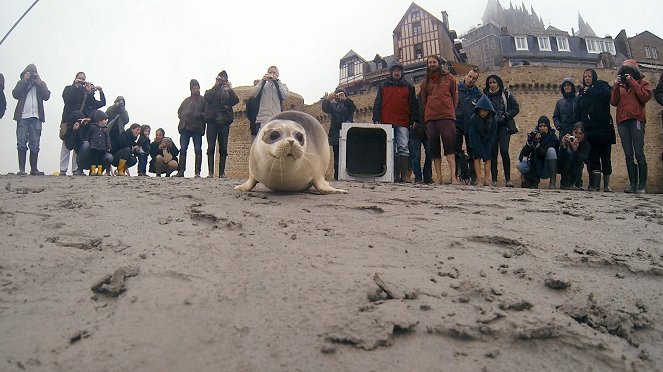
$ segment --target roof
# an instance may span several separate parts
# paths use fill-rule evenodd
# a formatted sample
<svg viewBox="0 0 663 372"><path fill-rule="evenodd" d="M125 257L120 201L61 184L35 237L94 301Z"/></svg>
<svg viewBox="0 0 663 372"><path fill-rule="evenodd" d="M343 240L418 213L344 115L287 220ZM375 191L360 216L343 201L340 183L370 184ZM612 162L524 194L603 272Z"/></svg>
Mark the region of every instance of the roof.
<svg viewBox="0 0 663 372"><path fill-rule="evenodd" d="M417 9L422 11L429 15L431 18L441 23L443 22L439 20L439 19L415 3L413 2L404 14L397 24L394 30L393 31L394 33L398 32L398 30L399 26L403 23L405 19L412 10L416 8Z"/></svg>
<svg viewBox="0 0 663 372"><path fill-rule="evenodd" d="M352 50L351 50L347 53L341 59L341 61L348 59L354 56L355 56L363 62L365 62L365 59Z"/></svg>
<svg viewBox="0 0 663 372"><path fill-rule="evenodd" d="M546 28L546 32L550 34L555 35L563 34L568 36L569 34L568 32L564 31L561 30L551 25Z"/></svg>
<svg viewBox="0 0 663 372"><path fill-rule="evenodd" d="M589 53L583 38L572 36L568 37L569 47L571 51L558 51L556 43L551 42L551 47L552 51L540 51L538 47L538 42L535 36L529 35L527 37L529 50L516 50L513 36L507 35L500 36L500 43L502 48L503 58L520 58L524 59L535 58L550 59L554 60L559 59L570 59L590 61L597 61L599 53Z"/></svg>

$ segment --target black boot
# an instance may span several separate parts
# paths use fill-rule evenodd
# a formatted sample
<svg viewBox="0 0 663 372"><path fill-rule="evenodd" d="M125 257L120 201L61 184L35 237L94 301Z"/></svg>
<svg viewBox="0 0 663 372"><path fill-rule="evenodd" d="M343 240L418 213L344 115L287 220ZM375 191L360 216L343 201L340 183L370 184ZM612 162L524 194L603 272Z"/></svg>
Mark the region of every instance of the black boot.
<svg viewBox="0 0 663 372"><path fill-rule="evenodd" d="M648 163L644 162L642 163L638 163L637 165L639 176L639 181L637 189L637 193L645 193L648 174L648 169L647 164Z"/></svg>
<svg viewBox="0 0 663 372"><path fill-rule="evenodd" d="M29 158L31 170L30 175L44 175L44 173L38 170L37 164L38 162L38 153L36 153L31 151L30 154Z"/></svg>
<svg viewBox="0 0 663 372"><path fill-rule="evenodd" d="M222 156L220 157L219 168L219 178L225 178L225 171L227 156Z"/></svg>
<svg viewBox="0 0 663 372"><path fill-rule="evenodd" d="M552 159L548 160L549 164L550 174L549 189L556 189L557 187L557 168L558 160L556 159Z"/></svg>
<svg viewBox="0 0 663 372"><path fill-rule="evenodd" d="M604 188L603 189L604 192L612 192L612 190L610 186L611 175L607 174L604 174L603 177Z"/></svg>
<svg viewBox="0 0 663 372"><path fill-rule="evenodd" d="M18 158L19 170L17 174L18 175L26 175L25 169L27 153L27 150L18 150Z"/></svg>
<svg viewBox="0 0 663 372"><path fill-rule="evenodd" d="M409 165L410 161L409 156L401 156L400 162L401 174L401 178L403 182L406 182L408 178L408 173Z"/></svg>
<svg viewBox="0 0 663 372"><path fill-rule="evenodd" d="M184 175L186 168L186 162L187 154L185 153L181 153L179 159L178 170L177 174L174 175L174 177L184 177Z"/></svg>
<svg viewBox="0 0 663 372"><path fill-rule="evenodd" d="M402 157L400 155L395 157L394 166L394 182L397 183L401 183L403 182L401 168L401 159Z"/></svg>
<svg viewBox="0 0 663 372"><path fill-rule="evenodd" d="M202 153L195 153L195 177L199 178L200 176L202 165Z"/></svg>
<svg viewBox="0 0 663 372"><path fill-rule="evenodd" d="M207 157L208 167L208 178L213 178L214 176L214 155L209 155L208 153Z"/></svg>
<svg viewBox="0 0 663 372"><path fill-rule="evenodd" d="M601 177L601 172L597 170L598 171L593 171L591 175L590 188L589 186L588 191L600 191Z"/></svg>
<svg viewBox="0 0 663 372"><path fill-rule="evenodd" d="M630 186L623 191L626 193L634 193L637 191L638 179L638 169L636 164L632 162L627 162L626 164L628 176L630 184Z"/></svg>

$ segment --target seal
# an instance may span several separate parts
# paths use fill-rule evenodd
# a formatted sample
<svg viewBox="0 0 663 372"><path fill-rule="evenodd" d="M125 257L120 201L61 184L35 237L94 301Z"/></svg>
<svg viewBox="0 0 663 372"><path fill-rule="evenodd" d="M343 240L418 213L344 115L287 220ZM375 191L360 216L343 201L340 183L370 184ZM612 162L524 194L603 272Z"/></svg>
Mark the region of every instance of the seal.
<svg viewBox="0 0 663 372"><path fill-rule="evenodd" d="M333 188L325 179L325 174L329 164L330 152L326 134L321 124L312 116L303 112L291 111L285 111L274 116L269 122L262 126L251 147L249 158L249 179L244 183L234 188L240 191L250 192L259 182L274 191L289 192L300 192L314 186L317 191L323 194L342 193L347 193L346 190Z"/></svg>

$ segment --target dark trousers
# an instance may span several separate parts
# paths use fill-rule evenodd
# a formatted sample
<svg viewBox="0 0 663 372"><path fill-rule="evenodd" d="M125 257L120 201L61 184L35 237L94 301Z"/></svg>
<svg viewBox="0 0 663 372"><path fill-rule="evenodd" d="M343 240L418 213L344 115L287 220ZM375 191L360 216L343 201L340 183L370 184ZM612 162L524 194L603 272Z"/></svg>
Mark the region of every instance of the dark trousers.
<svg viewBox="0 0 663 372"><path fill-rule="evenodd" d="M113 159L112 163L116 168L118 165L120 160L124 160L126 161L125 165L126 169L136 165L137 161L136 157L132 154L132 150L130 147L126 147L119 150L113 155Z"/></svg>
<svg viewBox="0 0 663 372"><path fill-rule="evenodd" d="M338 181L338 177L339 157L339 144L334 144L336 145L331 145L333 150L334 168L334 179Z"/></svg>
<svg viewBox="0 0 663 372"><path fill-rule="evenodd" d="M90 165L102 165L103 169L106 170L110 168L111 162L113 158L112 155L105 151L101 150L94 149L90 149L89 152Z"/></svg>
<svg viewBox="0 0 663 372"><path fill-rule="evenodd" d="M207 151L207 155L215 155L216 143L218 139L220 156L225 157L228 155L228 142L229 136L230 124L225 124L213 122L209 122L207 125L207 134L206 132L208 148Z"/></svg>
<svg viewBox="0 0 663 372"><path fill-rule="evenodd" d="M597 171L602 173L605 175L612 175L611 154L611 150L612 144L608 141L591 141L591 137L589 138L591 146L589 162L588 172L591 178L592 172Z"/></svg>
<svg viewBox="0 0 663 372"><path fill-rule="evenodd" d="M415 177L415 182L420 182L423 180L428 180L432 179L432 160L429 154L429 148L428 141L418 138L414 136L410 136L409 141L409 149L411 166ZM422 175L421 160L421 147L423 144L425 158L424 162L423 173Z"/></svg>
<svg viewBox="0 0 663 372"><path fill-rule="evenodd" d="M144 174L147 172L148 154L146 153L139 153L138 156L138 170L139 174Z"/></svg>
<svg viewBox="0 0 663 372"><path fill-rule="evenodd" d="M497 163L498 149L501 156L504 172L505 181L510 181L510 159L509 152L510 136L505 125L498 128L498 131L491 150L491 177L493 182L497 182L498 171L497 168Z"/></svg>
<svg viewBox="0 0 663 372"><path fill-rule="evenodd" d="M577 154L569 148L560 148L559 153L559 170L561 175L560 182L561 186L571 186L582 187L582 173L584 166L582 159Z"/></svg>

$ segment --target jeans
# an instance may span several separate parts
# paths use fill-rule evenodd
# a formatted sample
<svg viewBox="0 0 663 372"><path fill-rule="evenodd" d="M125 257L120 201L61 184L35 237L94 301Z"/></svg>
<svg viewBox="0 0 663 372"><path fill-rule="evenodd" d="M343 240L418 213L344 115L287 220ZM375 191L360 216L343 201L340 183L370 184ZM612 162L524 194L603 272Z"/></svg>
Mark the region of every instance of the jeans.
<svg viewBox="0 0 663 372"><path fill-rule="evenodd" d="M189 130L182 130L180 133L180 154L186 154L187 152L190 140L191 139L193 140L194 148L194 153L202 155L202 134Z"/></svg>
<svg viewBox="0 0 663 372"><path fill-rule="evenodd" d="M138 156L138 173L141 174L146 174L147 170L148 158L148 153L139 153Z"/></svg>
<svg viewBox="0 0 663 372"><path fill-rule="evenodd" d="M72 168L72 172L77 171L78 165L77 152L75 151L73 152L67 148L64 141L62 141L61 151L60 156L60 173L66 173L68 168L70 156L71 156Z"/></svg>
<svg viewBox="0 0 663 372"><path fill-rule="evenodd" d="M423 145L425 156L423 172L423 180L428 180L432 179L432 160L429 154L429 143L424 138L423 140L412 135L409 140L409 149L411 166L415 177L415 181L422 181L421 156L421 146Z"/></svg>
<svg viewBox="0 0 663 372"><path fill-rule="evenodd" d="M634 156L637 164L642 165L646 164L646 159L644 151L645 124L635 119L631 119L623 122L618 125L618 130L625 156L626 164L634 164Z"/></svg>
<svg viewBox="0 0 663 372"><path fill-rule="evenodd" d="M491 151L491 176L493 182L497 182L497 177L498 173L497 166L497 161L498 149L501 156L504 172L505 181L510 181L510 158L509 153L510 135L507 130L507 126L500 126L498 129Z"/></svg>
<svg viewBox="0 0 663 372"><path fill-rule="evenodd" d="M39 153L40 138L42 129L42 123L40 119L32 117L33 118L28 118L17 121L16 135L17 137L17 149L20 151L27 151L29 147L30 153Z"/></svg>
<svg viewBox="0 0 663 372"><path fill-rule="evenodd" d="M409 156L409 150L408 146L409 138L409 128L397 125L392 125L394 130L394 149L396 156Z"/></svg>
<svg viewBox="0 0 663 372"><path fill-rule="evenodd" d="M211 122L207 126L207 145L208 143L207 155L215 155L216 143L218 139L220 156L223 157L227 157L228 153L228 143L230 127L230 124L223 124ZM194 147L195 145L195 139L194 141Z"/></svg>

